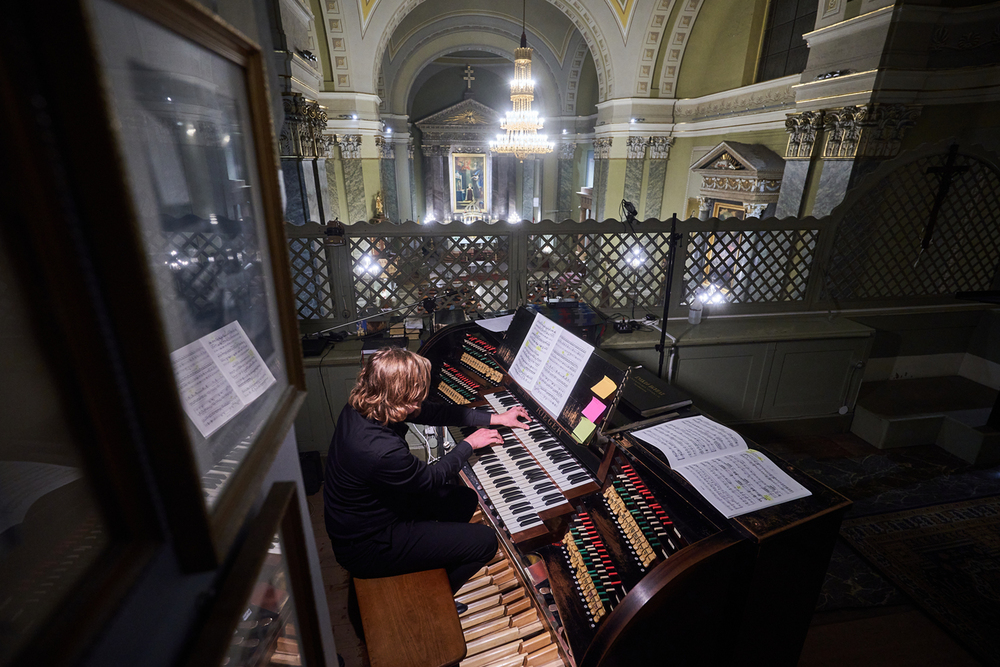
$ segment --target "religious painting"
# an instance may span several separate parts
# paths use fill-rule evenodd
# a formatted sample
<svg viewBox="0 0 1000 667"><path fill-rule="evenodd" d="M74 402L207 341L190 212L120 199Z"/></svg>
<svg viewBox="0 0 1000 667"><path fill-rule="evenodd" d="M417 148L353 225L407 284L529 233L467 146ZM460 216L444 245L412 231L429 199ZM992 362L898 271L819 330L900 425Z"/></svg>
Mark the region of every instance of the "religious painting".
<svg viewBox="0 0 1000 667"><path fill-rule="evenodd" d="M489 209L489 195L487 167L488 163L485 154L472 154L454 153L451 160L452 206L452 212L465 214L480 213L485 217Z"/></svg>
<svg viewBox="0 0 1000 667"><path fill-rule="evenodd" d="M732 218L740 219L741 220L745 218L745 210L742 205L722 202L714 202L711 217L721 220Z"/></svg>

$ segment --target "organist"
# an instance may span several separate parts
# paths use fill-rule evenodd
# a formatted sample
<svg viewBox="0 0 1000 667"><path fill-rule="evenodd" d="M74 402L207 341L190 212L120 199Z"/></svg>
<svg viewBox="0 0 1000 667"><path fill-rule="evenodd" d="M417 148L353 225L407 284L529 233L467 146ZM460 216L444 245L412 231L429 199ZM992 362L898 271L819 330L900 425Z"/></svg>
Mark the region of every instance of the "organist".
<svg viewBox="0 0 1000 667"><path fill-rule="evenodd" d="M431 467L410 453L405 438L407 420L435 426L498 426L527 429L528 412L518 406L499 415L427 401L431 379L431 362L412 352L394 347L379 350L369 358L339 418L329 450L324 483L325 522L338 562L355 577L366 578L389 576L428 569L445 568L454 592L495 555L498 546L495 532L484 525L468 523L477 508L477 494L457 481L457 472L475 450L502 443L502 436L495 429L479 428Z"/></svg>

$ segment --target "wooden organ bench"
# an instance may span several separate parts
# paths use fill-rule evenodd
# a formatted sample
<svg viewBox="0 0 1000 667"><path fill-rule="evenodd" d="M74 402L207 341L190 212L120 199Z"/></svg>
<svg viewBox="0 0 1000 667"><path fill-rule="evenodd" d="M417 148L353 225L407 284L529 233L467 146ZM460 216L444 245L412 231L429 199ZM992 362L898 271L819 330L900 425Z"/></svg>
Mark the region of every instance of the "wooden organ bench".
<svg viewBox="0 0 1000 667"><path fill-rule="evenodd" d="M371 667L449 667L457 664L466 656L466 644L445 569L436 569L389 577L365 579L355 578L354 583Z"/></svg>

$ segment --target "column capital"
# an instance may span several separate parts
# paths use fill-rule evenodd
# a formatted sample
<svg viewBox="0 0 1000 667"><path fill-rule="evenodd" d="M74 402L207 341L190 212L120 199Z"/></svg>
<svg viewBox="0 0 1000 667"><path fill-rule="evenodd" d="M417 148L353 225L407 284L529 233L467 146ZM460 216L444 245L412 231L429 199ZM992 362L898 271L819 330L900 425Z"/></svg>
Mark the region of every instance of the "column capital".
<svg viewBox="0 0 1000 667"><path fill-rule="evenodd" d="M626 151L627 159L644 159L646 146L649 144L649 137L635 136L629 136L626 140Z"/></svg>

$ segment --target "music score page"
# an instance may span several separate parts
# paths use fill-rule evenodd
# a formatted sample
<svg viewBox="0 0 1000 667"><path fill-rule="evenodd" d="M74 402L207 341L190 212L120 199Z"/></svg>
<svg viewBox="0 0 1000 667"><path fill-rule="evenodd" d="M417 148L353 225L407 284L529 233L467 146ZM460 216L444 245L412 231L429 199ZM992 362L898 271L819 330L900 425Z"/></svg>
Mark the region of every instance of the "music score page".
<svg viewBox="0 0 1000 667"><path fill-rule="evenodd" d="M671 467L682 476L728 519L760 509L811 495L810 491L793 479L762 453L748 449L746 443L738 433L703 416L697 416L675 420L632 432L633 436L654 446L666 456Z"/></svg>
<svg viewBox="0 0 1000 667"><path fill-rule="evenodd" d="M206 439L267 390L276 380L237 320L171 353L170 357L184 411Z"/></svg>
<svg viewBox="0 0 1000 667"><path fill-rule="evenodd" d="M558 418L593 351L593 347L537 312L531 326L511 366L509 374L523 388L554 418Z"/></svg>

